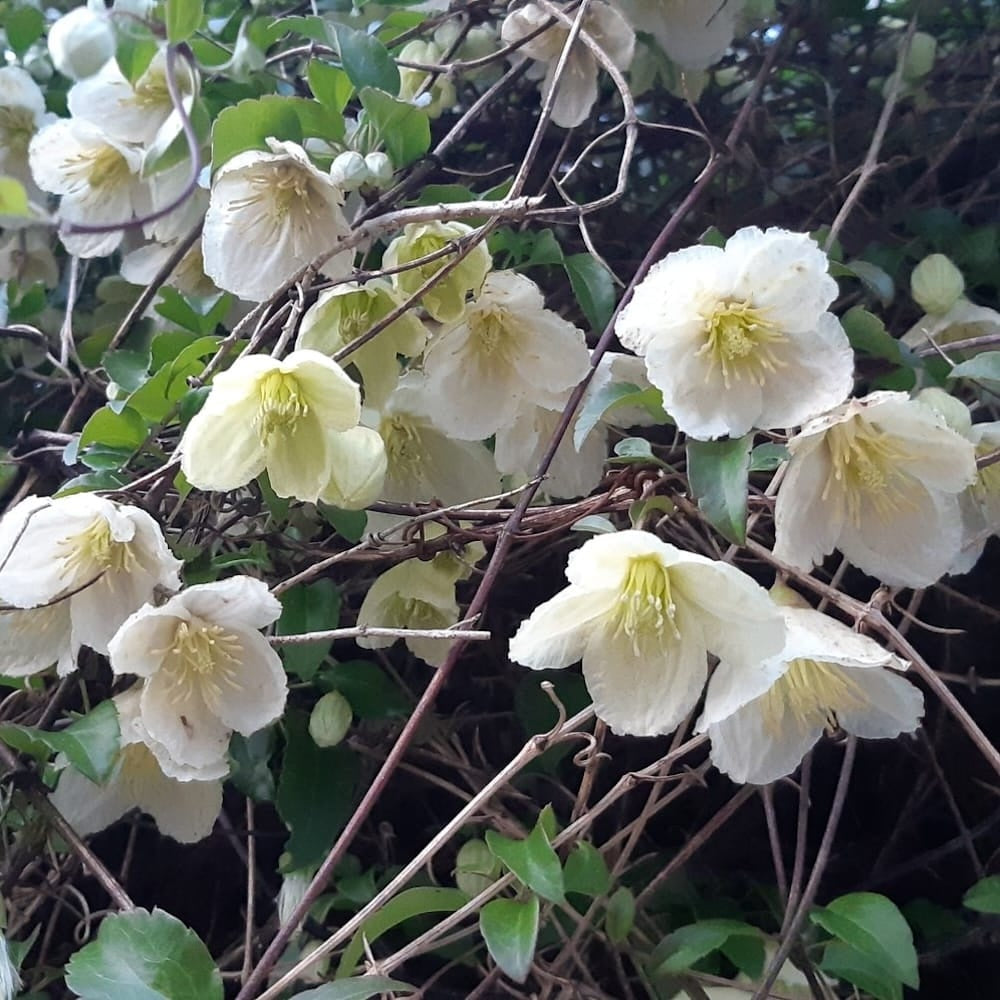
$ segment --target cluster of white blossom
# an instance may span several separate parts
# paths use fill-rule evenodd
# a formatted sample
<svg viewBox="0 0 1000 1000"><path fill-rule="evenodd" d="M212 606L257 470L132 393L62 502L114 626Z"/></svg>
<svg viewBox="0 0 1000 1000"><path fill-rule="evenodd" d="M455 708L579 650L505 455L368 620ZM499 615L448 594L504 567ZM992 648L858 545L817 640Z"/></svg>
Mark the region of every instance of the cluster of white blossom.
<svg viewBox="0 0 1000 1000"><path fill-rule="evenodd" d="M83 492L55 499L28 497L0 519L0 672L8 676L34 675L55 663L60 674L72 672L83 645L107 656L113 673L141 679L116 698L122 747L111 778L100 787L71 768L64 769L53 800L82 834L98 831L135 806L152 814L162 829L183 841L199 840L210 832L221 805L221 781L229 772L227 753L231 733L251 734L278 719L284 708L287 684L280 659L259 631L274 622L282 609L263 582L243 576L181 590L180 562L172 556L157 522L142 509Z"/></svg>

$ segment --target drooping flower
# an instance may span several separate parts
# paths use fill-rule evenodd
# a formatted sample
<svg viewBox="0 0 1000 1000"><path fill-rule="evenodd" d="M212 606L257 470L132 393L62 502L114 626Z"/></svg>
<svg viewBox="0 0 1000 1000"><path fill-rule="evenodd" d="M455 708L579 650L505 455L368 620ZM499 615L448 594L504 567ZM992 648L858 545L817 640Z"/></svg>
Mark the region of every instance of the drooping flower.
<svg viewBox="0 0 1000 1000"><path fill-rule="evenodd" d="M400 305L402 300L387 280L375 278L363 284L346 282L322 291L315 302L303 315L296 344L297 349L309 348L332 355L365 333ZM421 355L429 332L412 310L408 310L345 359L345 364L354 364L361 376L365 393L365 406L378 408L385 404L396 385L400 375L399 355L409 358Z"/></svg>
<svg viewBox="0 0 1000 1000"><path fill-rule="evenodd" d="M578 37L571 50L560 78L556 80L556 70L570 30L567 24L559 21L524 43L518 51L518 57L534 60L537 65L536 76L542 77L541 98L544 103L555 84L558 89L551 116L552 123L565 128L574 128L585 121L598 96L598 63L590 49ZM603 50L611 62L620 70L627 69L632 59L635 41L634 30L615 8L601 0L592 0L585 14L582 27ZM552 19L538 4L529 3L509 13L501 26L501 39L505 45L513 44L536 32Z"/></svg>
<svg viewBox="0 0 1000 1000"><path fill-rule="evenodd" d="M429 87L424 86L430 75L427 71L413 67L399 66L400 79L399 100L417 103L431 119L435 119L455 104L456 92L452 81L445 73L439 73ZM436 42L415 39L403 46L398 55L400 62L412 62L430 65L440 64L444 51Z"/></svg>
<svg viewBox="0 0 1000 1000"><path fill-rule="evenodd" d="M729 565L682 551L647 532L629 530L593 537L570 555L566 572L570 585L538 608L523 622L510 644L510 659L535 669L562 668L582 659L584 677L598 716L619 733L646 736L671 732L695 706L707 677L707 652L712 652L739 670L754 671L760 662L780 651L784 640L784 622L764 590L747 575Z"/></svg>
<svg viewBox="0 0 1000 1000"><path fill-rule="evenodd" d="M191 843L209 836L222 807L222 780L230 770L224 755L202 767L180 764L171 757L164 746L153 739L144 726L140 712L141 686L136 686L114 698L121 734L121 749L113 772L104 784L97 784L70 766L64 769L51 800L79 834L85 836L102 830L134 808L151 815L162 832L183 843Z"/></svg>
<svg viewBox="0 0 1000 1000"><path fill-rule="evenodd" d="M318 497L324 502L345 510L361 510L373 502L380 496L387 470L387 459L385 445L379 433L371 428L360 426L330 436L331 464L331 478Z"/></svg>
<svg viewBox="0 0 1000 1000"><path fill-rule="evenodd" d="M273 489L278 495L314 502L330 482L338 455L332 436L357 426L360 416L360 394L357 386L334 361L313 350L301 350L290 353L283 362L265 355L243 355L227 370L216 376L206 403L189 424L180 444L181 468L190 483L203 490L229 490L241 487L266 469Z"/></svg>
<svg viewBox="0 0 1000 1000"><path fill-rule="evenodd" d="M788 443L791 458L777 497L775 516L776 542L774 552L779 559L806 571L836 548L861 570L893 586L921 587L930 585L947 572L963 542L958 495L976 479L975 445L947 426L945 419L925 404L900 392L877 392L845 404L805 425Z"/></svg>
<svg viewBox="0 0 1000 1000"><path fill-rule="evenodd" d="M327 175L317 169L299 144L268 139L269 152L251 150L238 154L220 167L214 178L202 238L205 271L219 287L250 301L264 301L295 273L321 255L336 248L338 241L350 231L342 210L343 194ZM321 270L330 277L343 277L350 271L352 254L340 252L329 259Z"/></svg>
<svg viewBox="0 0 1000 1000"><path fill-rule="evenodd" d="M720 662L709 683L704 712L697 728L710 734L712 763L736 782L765 785L793 772L826 730L839 729L866 739L891 738L916 729L923 714L923 697L919 689L898 674L908 665L871 639L812 609L793 606L780 607L786 626L786 642L781 652L767 659L754 671L743 670L726 661Z"/></svg>
<svg viewBox="0 0 1000 1000"><path fill-rule="evenodd" d="M453 253L441 253L456 246L456 242L476 232L473 227L457 222L435 222L424 224L411 224L404 227L403 233L389 244L383 256L383 267L387 269L400 268L424 257L440 254L436 259L397 272L392 275L393 286L405 297L412 296L424 283L453 261ZM441 322L452 322L458 319L464 310L468 293L478 294L485 278L492 266L492 258L485 242L479 241L449 273L423 295L420 302L432 318Z"/></svg>
<svg viewBox="0 0 1000 1000"><path fill-rule="evenodd" d="M718 0L709 4L702 0L619 0L624 15L636 30L652 35L670 60L686 71L704 69L719 61L731 43L735 34L737 18L743 7L743 0Z"/></svg>
<svg viewBox="0 0 1000 1000"><path fill-rule="evenodd" d="M508 426L518 412L532 403L554 409L589 369L589 356L583 332L545 307L542 292L534 282L512 271L495 271L487 275L480 292L456 322L443 328L433 339L425 355L423 365L429 392L450 402L440 410L439 423L452 436L467 440L482 440Z"/></svg>
<svg viewBox="0 0 1000 1000"><path fill-rule="evenodd" d="M172 759L180 764L204 769L220 759L225 753L232 731L248 736L274 721L283 711L288 688L280 658L258 630L274 622L281 613L281 605L262 582L242 575L217 582L189 587L160 606L146 605L128 618L109 645L110 665L115 674L133 674L146 679L140 695L140 715L152 741L161 744Z"/></svg>
<svg viewBox="0 0 1000 1000"><path fill-rule="evenodd" d="M38 616L35 624L18 616L8 619L7 626L14 635L24 627L24 659L16 660L14 673L32 673L58 659L60 672L69 670L63 635L65 612L56 609L65 604L69 612L71 656L84 644L104 654L118 626L134 611L152 598L157 587L175 591L180 585L178 570L182 564L171 555L158 524L143 509L118 504L93 494L85 493L54 499L29 496L0 519L0 601L19 609L43 609L49 614ZM28 639L29 629L38 628L38 634ZM59 650L57 658L41 649ZM38 656L49 660L39 666ZM34 654L26 652L36 643Z"/></svg>
<svg viewBox="0 0 1000 1000"><path fill-rule="evenodd" d="M114 35L108 16L91 10L87 4L73 9L56 20L49 30L47 41L53 65L59 72L73 80L78 80L96 73L114 55L115 47Z"/></svg>
<svg viewBox="0 0 1000 1000"><path fill-rule="evenodd" d="M117 227L144 213L148 206L148 193L139 175L142 157L139 148L113 139L94 123L81 119L60 119L41 129L29 143L29 161L34 179L40 189L62 196L58 213L64 222L90 226ZM107 233L83 233L61 232L60 237L68 252L81 257L107 256L121 244L122 230L118 227Z"/></svg>
<svg viewBox="0 0 1000 1000"><path fill-rule="evenodd" d="M65 676L75 668L75 651L72 641L72 623L68 601L60 601L52 605L25 610L18 609L0 610L0 675L11 677L29 676L45 670L55 664L58 676Z"/></svg>
<svg viewBox="0 0 1000 1000"><path fill-rule="evenodd" d="M480 542L465 547L460 557L448 551L436 554L431 560L408 559L390 568L375 579L366 594L358 613L357 625L385 628L436 629L447 628L457 623L460 615L455 592L456 583L470 575L472 564L483 557L485 550ZM441 666L453 640L410 636L405 639L406 645L413 654L433 666ZM357 641L359 647L371 649L388 647L398 640L384 636L360 636Z"/></svg>
<svg viewBox="0 0 1000 1000"><path fill-rule="evenodd" d="M853 356L847 337L835 316L825 310L837 295L837 284L827 273L827 257L809 236L778 229L747 227L737 232L724 247L698 246L671 253L652 268L618 318L615 331L623 344L645 358L650 382L662 391L664 406L685 434L702 439L743 435L753 428L790 428L842 402L852 388Z"/></svg>
<svg viewBox="0 0 1000 1000"><path fill-rule="evenodd" d="M28 156L29 145L35 134L45 125L55 120L55 116L46 112L44 95L36 82L24 69L14 66L0 67L0 174L15 178L26 185L33 185Z"/></svg>
<svg viewBox="0 0 1000 1000"><path fill-rule="evenodd" d="M1000 312L992 308L978 305L960 296L947 311L939 314L929 313L920 318L900 339L908 346L916 349L925 348L931 343L945 348L952 343L1000 334ZM950 352L955 359L965 358L981 350L994 348L986 346L976 349L966 348Z"/></svg>

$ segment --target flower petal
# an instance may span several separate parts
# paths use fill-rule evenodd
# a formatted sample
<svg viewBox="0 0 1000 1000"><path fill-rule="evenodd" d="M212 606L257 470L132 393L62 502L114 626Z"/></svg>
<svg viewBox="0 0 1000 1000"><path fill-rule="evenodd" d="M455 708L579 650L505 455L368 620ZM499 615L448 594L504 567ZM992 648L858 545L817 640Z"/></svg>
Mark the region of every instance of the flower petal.
<svg viewBox="0 0 1000 1000"><path fill-rule="evenodd" d="M577 587L571 586L536 608L528 619L523 622L510 642L509 656L512 661L536 669L549 669L562 668L582 659L587 648L589 635L594 628L600 628L600 619L611 611L617 598L617 592L613 590L597 590L586 592Z"/></svg>

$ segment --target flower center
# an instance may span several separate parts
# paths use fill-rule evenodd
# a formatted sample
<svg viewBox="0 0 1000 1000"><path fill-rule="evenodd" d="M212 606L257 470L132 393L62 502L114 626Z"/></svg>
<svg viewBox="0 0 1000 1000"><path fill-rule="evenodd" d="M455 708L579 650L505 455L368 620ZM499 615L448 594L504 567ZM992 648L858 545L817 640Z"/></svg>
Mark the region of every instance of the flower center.
<svg viewBox="0 0 1000 1000"><path fill-rule="evenodd" d="M311 176L296 163L281 163L272 168L267 179L274 215L279 219L284 219L293 209L297 209L309 215L311 211L310 199L311 193Z"/></svg>
<svg viewBox="0 0 1000 1000"><path fill-rule="evenodd" d="M675 639L680 637L675 622L676 606L673 600L671 583L669 571L655 555L637 557L631 560L623 582L618 611L617 631L622 631L631 639L634 651L640 656L640 639L658 635L666 629L670 631Z"/></svg>
<svg viewBox="0 0 1000 1000"><path fill-rule="evenodd" d="M733 381L741 381L744 377L763 386L767 376L787 363L776 356L775 348L787 339L782 333L772 328L765 320L762 311L746 303L731 302L720 305L706 321L707 340L697 352L697 356L708 356L712 369L721 369L725 388L730 388Z"/></svg>
<svg viewBox="0 0 1000 1000"><path fill-rule="evenodd" d="M388 467L393 478L411 480L418 478L422 460L422 451L419 432L412 422L400 415L395 415L382 420L379 430L385 445Z"/></svg>
<svg viewBox="0 0 1000 1000"><path fill-rule="evenodd" d="M239 638L222 627L194 618L189 622L180 620L174 633L173 642L168 648L152 651L163 656L163 668L168 674L171 703L177 705L186 703L196 694L200 694L203 701L210 706L219 703L225 688L241 689L238 670L243 649Z"/></svg>
<svg viewBox="0 0 1000 1000"><path fill-rule="evenodd" d="M24 156L27 152L30 141L35 132L35 116L29 109L22 107L9 107L0 107L0 136L7 152L19 158Z"/></svg>
<svg viewBox="0 0 1000 1000"><path fill-rule="evenodd" d="M72 586L77 586L85 580L90 582L109 571L116 573L129 572L135 564L135 557L126 541L116 541L112 536L109 521L98 515L85 530L75 535L63 539L59 544L61 550L65 573L73 582Z"/></svg>
<svg viewBox="0 0 1000 1000"><path fill-rule="evenodd" d="M100 144L65 159L63 165L66 172L69 176L95 190L107 190L119 188L130 183L131 171L128 162L120 151L110 144Z"/></svg>
<svg viewBox="0 0 1000 1000"><path fill-rule="evenodd" d="M404 597L397 595L390 602L387 610L389 619L392 623L390 627L424 629L435 629L444 628L454 623L441 610L431 603L412 597Z"/></svg>
<svg viewBox="0 0 1000 1000"><path fill-rule="evenodd" d="M847 672L830 663L808 659L795 659L790 662L788 669L761 698L764 727L772 738L779 739L788 726L787 718L793 719L797 726L807 727L822 726L832 731L838 728L837 710L863 707L868 702L861 688Z"/></svg>
<svg viewBox="0 0 1000 1000"><path fill-rule="evenodd" d="M836 483L840 501L846 505L847 515L856 529L861 526L863 502L869 501L876 514L883 520L902 509L914 506L910 491L917 484L901 465L911 457L909 450L890 435L874 427L858 415L833 427L825 435L825 445L829 453L831 468L822 496L825 501Z"/></svg>
<svg viewBox="0 0 1000 1000"><path fill-rule="evenodd" d="M508 362L510 358L512 337L505 310L501 308L493 308L472 314L469 319L479 352L487 357L495 355L497 361Z"/></svg>
<svg viewBox="0 0 1000 1000"><path fill-rule="evenodd" d="M259 384L259 403L255 422L266 445L273 435L291 433L298 421L309 413L309 407L300 390L300 386L294 376L280 371L272 371L263 377Z"/></svg>

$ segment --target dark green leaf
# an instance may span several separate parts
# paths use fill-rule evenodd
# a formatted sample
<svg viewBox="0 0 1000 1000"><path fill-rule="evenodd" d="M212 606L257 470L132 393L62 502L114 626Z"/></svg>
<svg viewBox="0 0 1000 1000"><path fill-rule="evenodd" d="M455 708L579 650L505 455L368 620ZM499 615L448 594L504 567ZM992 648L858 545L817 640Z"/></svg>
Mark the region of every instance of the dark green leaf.
<svg viewBox="0 0 1000 1000"><path fill-rule="evenodd" d="M605 916L605 930L610 941L616 945L621 945L627 938L634 923L636 907L634 896L630 890L623 886L616 890L609 899Z"/></svg>
<svg viewBox="0 0 1000 1000"><path fill-rule="evenodd" d="M468 902L468 897L458 889L434 887L414 887L403 891L389 901L374 914L365 921L345 950L337 971L337 976L342 977L351 973L362 959L366 940L370 943L395 926L413 917L431 913L453 913Z"/></svg>
<svg viewBox="0 0 1000 1000"><path fill-rule="evenodd" d="M236 732L230 739L229 752L231 768L229 777L233 784L241 793L258 802L270 802L274 800L275 788L274 777L270 767L270 760L273 744L273 728L269 727L257 731L247 738Z"/></svg>
<svg viewBox="0 0 1000 1000"><path fill-rule="evenodd" d="M266 25L264 35L256 39L257 44L263 48L268 47L287 33L294 33L331 46L334 40L331 33L329 23L323 17L315 16L292 16L277 18Z"/></svg>
<svg viewBox="0 0 1000 1000"><path fill-rule="evenodd" d="M339 622L340 606L340 593L331 579L321 579L312 583L295 586L283 593L281 599L283 610L277 625L277 635L295 635L313 631L324 631L336 628ZM286 670L305 680L311 679L329 651L330 642L283 646L281 653Z"/></svg>
<svg viewBox="0 0 1000 1000"><path fill-rule="evenodd" d="M130 448L135 449L144 443L150 431L146 422L137 411L127 406L118 413L105 406L91 415L81 432L79 442L80 449L95 442L110 447Z"/></svg>
<svg viewBox="0 0 1000 1000"><path fill-rule="evenodd" d="M323 691L339 691L349 702L355 715L360 719L382 719L405 714L411 706L410 701L396 682L389 677L376 663L364 660L350 660L323 670L315 677L315 684Z"/></svg>
<svg viewBox="0 0 1000 1000"><path fill-rule="evenodd" d="M137 351L125 349L118 349L105 354L102 362L107 373L121 388L128 392L132 392L140 386L147 378L150 359L149 351Z"/></svg>
<svg viewBox="0 0 1000 1000"><path fill-rule="evenodd" d="M291 711L286 714L286 746L276 799L278 812L290 832L285 849L290 856L289 871L314 865L322 859L350 816L357 777L357 763L354 754L343 745L329 748L318 748L308 733L307 717L303 712Z"/></svg>
<svg viewBox="0 0 1000 1000"><path fill-rule="evenodd" d="M745 542L747 506L747 487L751 447L753 438L752 434L738 439L705 442L689 439L687 443L687 469L693 495L697 498L699 507L713 526L729 541L739 544Z"/></svg>
<svg viewBox="0 0 1000 1000"><path fill-rule="evenodd" d="M786 445L775 442L767 442L753 448L750 458L749 472L772 471L776 469L791 456Z"/></svg>
<svg viewBox="0 0 1000 1000"><path fill-rule="evenodd" d="M615 533L618 529L614 523L605 515L588 515L574 522L570 526L570 530L575 531L597 534L602 533Z"/></svg>
<svg viewBox="0 0 1000 1000"><path fill-rule="evenodd" d="M949 373L949 377L956 378L961 377L995 385L1000 383L1000 351L987 351L952 367Z"/></svg>
<svg viewBox="0 0 1000 1000"><path fill-rule="evenodd" d="M995 875L984 878L972 886L963 897L963 905L973 910L980 912L996 914L1000 913L1000 876Z"/></svg>
<svg viewBox="0 0 1000 1000"><path fill-rule="evenodd" d="M902 1000L903 996L902 984L896 976L876 958L870 954L859 951L839 941L833 941L827 945L819 968L829 976L852 983L876 1000Z"/></svg>
<svg viewBox="0 0 1000 1000"><path fill-rule="evenodd" d="M363 537L367 524L367 514L364 510L350 511L328 506L320 503L319 509L324 518L338 533L345 540L353 544L358 542Z"/></svg>
<svg viewBox="0 0 1000 1000"><path fill-rule="evenodd" d="M45 20L41 10L35 7L26 4L7 9L4 16L4 28L9 46L19 58L23 57L28 48L41 37L44 29Z"/></svg>
<svg viewBox="0 0 1000 1000"><path fill-rule="evenodd" d="M313 58L308 62L307 77L310 88L315 98L325 107L338 114L343 112L354 91L354 87L346 73L341 69L324 62L318 58Z"/></svg>
<svg viewBox="0 0 1000 1000"><path fill-rule="evenodd" d="M379 975L366 975L366 976L336 981L295 995L291 1000L367 1000L385 993L414 993L416 988L403 982Z"/></svg>
<svg viewBox="0 0 1000 1000"><path fill-rule="evenodd" d="M846 895L834 900L825 908L818 908L809 914L812 921L855 950L873 959L892 977L913 988L919 985L917 958L910 927L896 905L886 897L875 893L861 892Z"/></svg>
<svg viewBox="0 0 1000 1000"><path fill-rule="evenodd" d="M595 392L588 393L574 425L573 444L578 451L587 437L608 410L624 399L638 392L638 387L629 383L620 383L610 382Z"/></svg>
<svg viewBox="0 0 1000 1000"><path fill-rule="evenodd" d="M109 916L102 921L96 939L74 954L66 968L66 983L82 1000L223 1000L223 989L221 976L205 946L195 933L166 911L137 909L131 912Z"/></svg>
<svg viewBox="0 0 1000 1000"><path fill-rule="evenodd" d="M199 28L204 15L203 0L165 0L165 18L168 41L173 44L185 41Z"/></svg>
<svg viewBox="0 0 1000 1000"><path fill-rule="evenodd" d="M491 851L501 861L529 888L547 900L561 903L564 899L564 879L559 859L550 844L542 824L538 822L528 836L522 840L515 840L491 831L486 831L485 838Z"/></svg>
<svg viewBox="0 0 1000 1000"><path fill-rule="evenodd" d="M564 871L565 890L593 897L605 896L610 889L611 876L603 855L589 842L578 842L567 859Z"/></svg>
<svg viewBox="0 0 1000 1000"><path fill-rule="evenodd" d="M570 280L578 304L595 332L602 332L607 325L615 308L616 300L615 288L611 275L603 264L589 253L584 253L565 257L563 263Z"/></svg>
<svg viewBox="0 0 1000 1000"><path fill-rule="evenodd" d="M649 975L658 977L684 972L697 962L720 948L733 936L760 939L761 933L758 929L740 921L721 919L707 919L679 928L662 940L652 953L648 967Z"/></svg>
<svg viewBox="0 0 1000 1000"><path fill-rule="evenodd" d="M538 897L533 896L526 902L508 899L496 899L485 904L480 912L479 927L490 954L505 974L516 982L523 983L527 978L533 960L538 933L539 915Z"/></svg>
<svg viewBox="0 0 1000 1000"><path fill-rule="evenodd" d="M399 169L409 164L428 151L431 139L429 121L426 112L407 102L400 101L388 94L372 88L363 88L358 95L365 112L358 119L362 125L367 122L373 127L379 140L385 144L386 150L395 168Z"/></svg>
<svg viewBox="0 0 1000 1000"><path fill-rule="evenodd" d="M904 364L900 342L891 336L879 318L861 306L854 306L842 317L841 322L852 348L857 352L899 364Z"/></svg>
<svg viewBox="0 0 1000 1000"><path fill-rule="evenodd" d="M354 87L359 90L370 87L394 94L400 90L400 77L398 68L385 46L374 36L340 23L335 23L330 26L335 38L343 68Z"/></svg>

